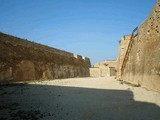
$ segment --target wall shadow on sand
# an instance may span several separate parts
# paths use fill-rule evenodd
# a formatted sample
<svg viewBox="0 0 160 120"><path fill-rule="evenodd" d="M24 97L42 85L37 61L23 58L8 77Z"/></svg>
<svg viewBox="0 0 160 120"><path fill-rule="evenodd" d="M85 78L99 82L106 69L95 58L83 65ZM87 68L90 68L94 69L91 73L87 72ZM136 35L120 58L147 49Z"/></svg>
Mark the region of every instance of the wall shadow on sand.
<svg viewBox="0 0 160 120"><path fill-rule="evenodd" d="M84 88L76 87L54 86L46 85L24 84L14 84L10 85L0 85L0 120L156 120L160 119L160 108L155 104L148 103L144 102L134 101L134 97L132 91L122 90L108 90L100 89Z"/></svg>

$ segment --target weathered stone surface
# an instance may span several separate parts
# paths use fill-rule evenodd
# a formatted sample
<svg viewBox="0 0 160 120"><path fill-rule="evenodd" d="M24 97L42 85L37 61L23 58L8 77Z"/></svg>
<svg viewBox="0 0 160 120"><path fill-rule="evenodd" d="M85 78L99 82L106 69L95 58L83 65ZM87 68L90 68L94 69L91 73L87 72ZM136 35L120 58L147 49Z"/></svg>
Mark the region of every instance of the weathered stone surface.
<svg viewBox="0 0 160 120"><path fill-rule="evenodd" d="M101 70L98 68L90 68L90 76L93 77L101 77Z"/></svg>
<svg viewBox="0 0 160 120"><path fill-rule="evenodd" d="M117 65L117 61L115 60L109 60L111 61L107 60L109 61L105 60L107 61L103 61L95 64L94 67L107 67L105 66L110 67L115 67L116 69Z"/></svg>
<svg viewBox="0 0 160 120"><path fill-rule="evenodd" d="M17 81L36 80L45 80L62 78L83 77L87 77L89 76L89 72L90 62L89 58L83 57L79 55L76 56L79 56L75 59L74 54L46 46L42 45L32 42L15 37L1 33L0 34L0 82L13 82Z"/></svg>
<svg viewBox="0 0 160 120"><path fill-rule="evenodd" d="M7 69L0 72L0 80L3 81L9 82L12 81L13 78L12 73L13 71L11 67L7 68Z"/></svg>
<svg viewBox="0 0 160 120"><path fill-rule="evenodd" d="M115 60L111 61L106 61L100 62L95 64L93 68L90 68L90 76L93 77L104 77L111 76L115 76L116 74L117 61L113 61Z"/></svg>
<svg viewBox="0 0 160 120"><path fill-rule="evenodd" d="M21 61L21 62L17 64L13 70L13 78L18 81L27 80L35 80L36 79L35 68L33 62L24 60Z"/></svg>
<svg viewBox="0 0 160 120"><path fill-rule="evenodd" d="M138 32L138 36L134 38L131 50L125 67L124 72L122 75L122 79L125 81L135 84L140 85L149 89L154 89L152 90L160 91L160 27L160 0L158 0L152 11L148 17L140 27L139 26Z"/></svg>
<svg viewBox="0 0 160 120"><path fill-rule="evenodd" d="M118 79L121 79L121 70L123 62L126 52L126 50L127 50L131 35L124 35L119 42L119 49L118 53L117 66L117 75L116 75Z"/></svg>

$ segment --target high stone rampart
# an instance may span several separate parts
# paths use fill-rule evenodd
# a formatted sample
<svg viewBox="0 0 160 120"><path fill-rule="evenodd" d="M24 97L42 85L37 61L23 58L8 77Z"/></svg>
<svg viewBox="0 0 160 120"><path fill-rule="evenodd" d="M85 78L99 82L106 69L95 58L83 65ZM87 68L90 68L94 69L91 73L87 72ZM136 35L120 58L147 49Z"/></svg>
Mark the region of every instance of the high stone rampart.
<svg viewBox="0 0 160 120"><path fill-rule="evenodd" d="M120 73L116 73L119 75L121 75L121 79L124 81L134 84L139 85L146 88L158 91L160 91L160 0L158 0L147 19L137 28L138 33L135 37L133 34L132 38L133 37L130 41L131 45L130 46L126 51L129 51L127 55L127 53L123 54L123 57L125 54L125 61L121 61L123 62L123 66L121 69ZM119 66L121 63L118 62Z"/></svg>
<svg viewBox="0 0 160 120"><path fill-rule="evenodd" d="M45 80L62 78L83 77L88 77L89 75L90 59L79 55L76 55L80 57L76 58L75 58L73 53L68 52L57 49L26 40L16 37L2 33L0 33L0 83L5 82L5 83L18 81L39 80Z"/></svg>

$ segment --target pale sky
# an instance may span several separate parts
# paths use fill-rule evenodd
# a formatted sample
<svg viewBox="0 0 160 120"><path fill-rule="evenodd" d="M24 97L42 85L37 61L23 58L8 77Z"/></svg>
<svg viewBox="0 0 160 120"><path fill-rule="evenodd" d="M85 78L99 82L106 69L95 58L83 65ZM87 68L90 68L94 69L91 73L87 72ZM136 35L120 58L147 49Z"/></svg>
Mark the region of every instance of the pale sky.
<svg viewBox="0 0 160 120"><path fill-rule="evenodd" d="M85 56L90 58L92 64L102 61L107 60L112 60L117 58L118 48L118 42L122 36L126 34L130 34L135 27L140 25L147 17L151 11L153 7L157 0L0 0L0 31L8 34L23 38L63 50Z"/></svg>

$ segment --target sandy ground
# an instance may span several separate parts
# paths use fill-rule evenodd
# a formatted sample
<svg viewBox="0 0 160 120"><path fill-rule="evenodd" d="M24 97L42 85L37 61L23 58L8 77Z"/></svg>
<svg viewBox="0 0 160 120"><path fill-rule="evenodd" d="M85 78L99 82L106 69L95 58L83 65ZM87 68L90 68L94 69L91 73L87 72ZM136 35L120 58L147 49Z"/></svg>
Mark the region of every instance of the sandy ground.
<svg viewBox="0 0 160 120"><path fill-rule="evenodd" d="M160 93L152 91L149 91L143 88L139 87L135 87L124 84L122 84L118 81L117 81L112 77L108 77L104 78L81 78L65 79L48 81L38 82L33 82L10 85L0 85L0 120L160 120Z"/></svg>

